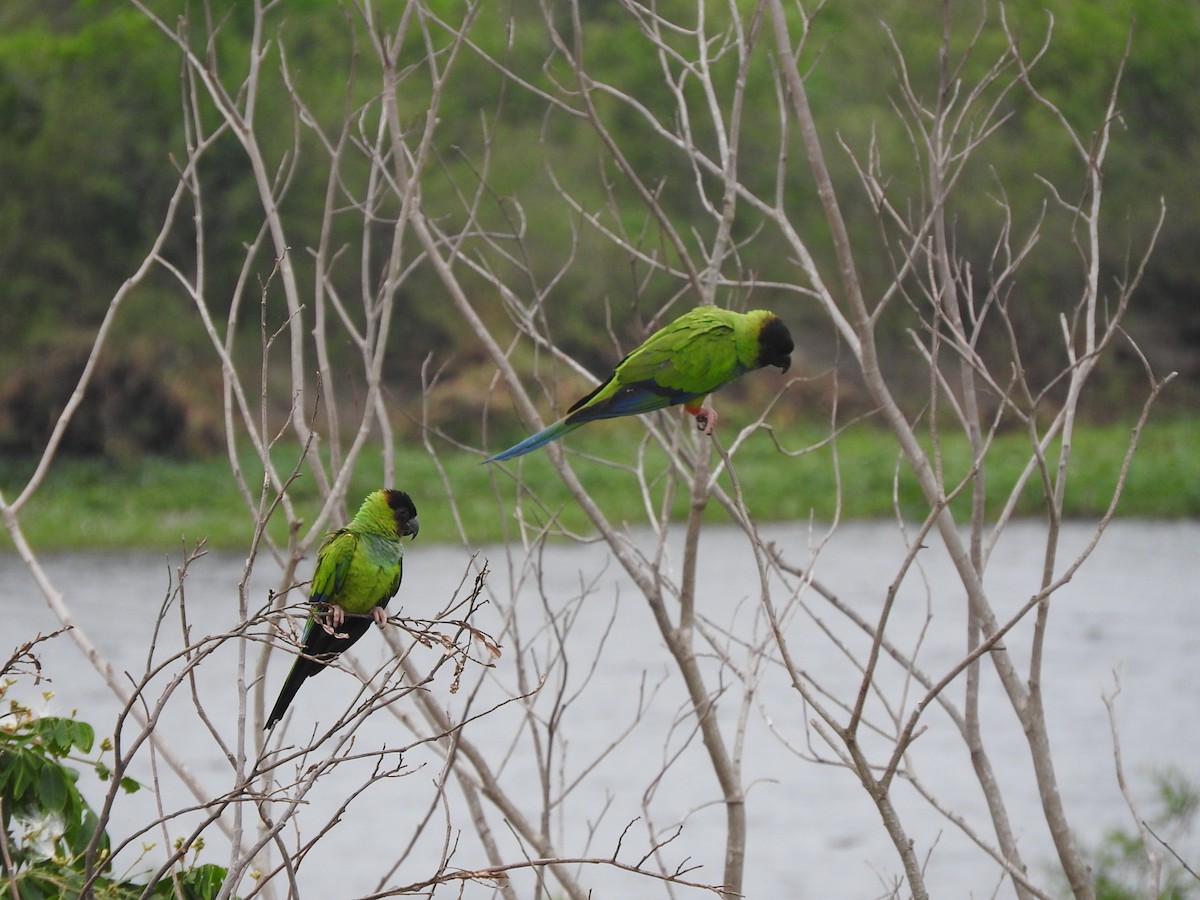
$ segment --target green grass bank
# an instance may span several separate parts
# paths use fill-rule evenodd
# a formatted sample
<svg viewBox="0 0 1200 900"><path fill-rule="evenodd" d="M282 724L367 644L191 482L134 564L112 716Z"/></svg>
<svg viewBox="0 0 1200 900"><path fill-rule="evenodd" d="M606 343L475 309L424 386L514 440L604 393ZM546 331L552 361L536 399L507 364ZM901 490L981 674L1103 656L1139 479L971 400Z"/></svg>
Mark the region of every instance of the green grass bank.
<svg viewBox="0 0 1200 900"><path fill-rule="evenodd" d="M19 517L27 538L37 550L133 548L172 550L203 537L211 548L243 549L251 538L252 520L236 489L224 456L203 460L148 459L124 465L93 459L60 459ZM734 459L750 510L760 521L833 517L839 502L842 518L893 517L895 501L910 520L922 517L926 508L890 437L872 425L849 429L835 441L792 457L780 453L766 433L753 434ZM525 516L539 521L555 515L569 528L587 530L583 516L557 480L543 450L522 459L519 469L524 479L543 501L536 505L504 469L480 465L478 456L447 448L441 461L472 544L503 540L513 523L512 512L519 494ZM1125 517L1200 517L1200 418L1175 418L1150 423L1144 430L1117 513ZM1130 425L1091 425L1078 429L1066 500L1068 516L1098 517L1108 505L1130 437ZM441 476L418 442L402 445L396 457L397 485L413 493L420 510L422 541L457 541L458 535ZM575 470L609 515L632 523L645 522L646 511L635 477L629 470L576 457ZM1008 432L996 440L986 466L990 514L995 516L1030 454L1026 435ZM571 437L567 445L631 463L642 433L634 423L601 423ZM383 468L377 447L363 457L352 480L351 502L381 484ZM961 476L971 465L966 439L955 434L941 443L946 476ZM0 487L10 501L33 469L32 460L0 460ZM792 451L816 445L828 434L815 426L797 425L779 433L779 442ZM303 476L288 491L301 514L316 512L317 494L311 477ZM1028 517L1041 514L1040 485L1035 478L1023 495L1017 512ZM661 474L665 466L661 452L648 449L649 471ZM297 451L294 446L275 451L283 469L290 469ZM251 454L242 460L248 477L261 480L261 468ZM662 499L664 478L648 486L656 503ZM713 504L708 513L713 522L725 520L725 513ZM0 550L12 548L7 532L0 532ZM674 508L682 516L687 498L675 497ZM271 533L282 539L285 525L279 520ZM722 433L728 441L737 433L731 427ZM964 515L965 500L955 510Z"/></svg>

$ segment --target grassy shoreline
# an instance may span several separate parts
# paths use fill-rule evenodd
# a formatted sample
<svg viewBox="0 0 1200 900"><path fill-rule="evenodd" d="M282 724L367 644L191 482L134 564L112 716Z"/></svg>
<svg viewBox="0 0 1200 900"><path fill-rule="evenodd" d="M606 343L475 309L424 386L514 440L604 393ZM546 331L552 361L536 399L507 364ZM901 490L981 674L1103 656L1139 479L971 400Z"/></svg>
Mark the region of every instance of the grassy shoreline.
<svg viewBox="0 0 1200 900"><path fill-rule="evenodd" d="M104 460L59 459L19 519L27 539L36 550L97 549L173 550L204 536L210 548L242 549L248 546L253 523L230 475L225 457L202 460L147 459L120 467ZM782 455L766 433L753 434L734 459L751 513L764 522L813 517L827 521L836 513L839 479L842 518L866 519L895 516L894 498L907 518L920 518L925 510L914 480L905 469L889 436L872 426L859 426L844 433L831 445L793 456ZM1148 423L1130 470L1117 515L1132 518L1200 517L1200 419L1179 417ZM518 492L515 480L497 467L480 465L478 456L450 449L441 458L472 543L504 541ZM1066 499L1067 515L1078 518L1101 516L1107 507L1129 441L1131 425L1089 425L1078 429ZM415 494L421 511L422 541L459 540L436 465L415 441L397 449L397 485ZM645 522L645 507L632 473L576 457L575 471L611 517L632 523ZM555 477L542 452L523 459L520 473L545 499L542 509L525 502L527 516L559 517L567 528L587 531L586 520ZM1023 433L999 435L988 458L989 515L995 515L1028 457L1028 440ZM632 463L641 433L633 423L604 423L585 439L575 436L568 445ZM351 482L351 502L382 483L382 465L377 447L363 456ZM34 467L32 461L0 460L0 487L10 501ZM964 438L954 434L941 443L946 473L962 476L971 460ZM827 435L817 426L795 425L779 432L780 444L790 449L808 448ZM301 477L289 491L299 513L316 513L317 495L311 478ZM1018 506L1018 515L1040 515L1039 484L1027 487ZM262 478L256 461L250 456L243 460L248 479ZM296 449L278 451L283 469L290 468ZM662 453L648 451L652 471L662 471ZM726 520L724 511L712 503L707 516L714 522ZM0 552L13 548L7 532L0 532ZM674 510L683 515L686 498L675 497ZM281 540L285 534L281 520L271 532ZM664 488L658 483L650 489L657 502ZM961 499L954 510L961 517L967 508ZM731 427L723 431L728 441L737 432Z"/></svg>

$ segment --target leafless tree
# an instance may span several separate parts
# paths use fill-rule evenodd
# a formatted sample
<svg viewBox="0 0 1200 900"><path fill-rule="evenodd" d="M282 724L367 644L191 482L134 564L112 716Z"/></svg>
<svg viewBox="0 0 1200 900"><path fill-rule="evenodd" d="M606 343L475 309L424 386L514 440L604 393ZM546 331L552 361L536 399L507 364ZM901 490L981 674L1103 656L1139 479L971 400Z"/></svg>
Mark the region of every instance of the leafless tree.
<svg viewBox="0 0 1200 900"><path fill-rule="evenodd" d="M892 801L895 776L908 781L1001 865L1019 897L1047 895L1029 876L979 726L979 677L985 657L997 674L1029 745L1030 763L1058 859L1076 896L1090 897L1094 889L1062 806L1040 690L1042 658L1052 596L1087 560L1115 511L1125 472L1086 549L1068 561L1058 555L1065 492L1072 470L1072 438L1084 388L1100 359L1125 337L1122 320L1154 237L1114 283L1101 277L1102 177L1112 130L1119 121L1117 69L1107 108L1097 111L1096 131L1084 136L1038 88L1032 72L1051 40L1027 55L999 12L1008 45L974 83L964 76L975 42L956 55L947 3L939 80L927 94L910 80L903 50L894 43L900 116L909 133L923 191L901 206L875 148L843 147L860 175L860 192L876 211L881 235L875 248L854 246L806 90L801 59L810 20L803 10L768 1L747 9L702 5L674 10L630 2L622 8L639 23L642 44L633 52L655 56L672 103L665 113L589 67L587 13L574 4L567 19L547 5L544 17L564 78L545 99L556 112L588 122L606 153L606 163L654 226L656 254L621 229L622 210L589 211L562 186L562 196L579 217L650 273L672 279L698 303L713 303L719 294L794 293L815 302L853 359L852 368L894 440L903 467L914 475L929 511L924 521L902 529L911 551L889 585L880 618L864 622L812 577L819 552L799 564L761 543L743 498L721 490L715 476L726 469L736 485L735 450L762 419L741 432L713 470L710 450L690 444L662 423L647 422L648 440L666 450L665 471L651 471L641 456L630 478L643 487L660 479L691 498L679 574L667 564L670 506L644 498L658 545L648 553L604 515L560 447L547 450L561 479L648 603L688 695L728 815L724 884L732 896L742 891L745 842L745 776L740 765L743 715L723 729L714 712L722 668L740 674L751 697L763 643L741 637L749 658L740 660L695 614L697 541L705 505L716 498L743 527L756 553L773 646L836 764L852 769L878 808L914 896L925 896L921 857ZM1006 119L1006 100L1020 92L1047 110L1076 150L1083 190L1046 183L1048 198L1069 215L1079 270L1079 294L1061 306L1063 369L1040 382L1023 365L1020 333L1009 312L1015 275L1041 236L1040 222L1018 237L1006 202L986 276L958 253L953 235L953 204L968 164ZM940 538L954 564L969 611L966 656L943 672L925 673L916 664L920 645L906 651L888 641L889 612L927 540ZM924 787L908 751L934 703L943 708L961 732L991 816L987 827L969 823ZM1018 609L1001 611L984 584L988 559L1029 481L1040 485L1046 524L1043 577ZM864 631L865 648L847 647L862 674L857 692L841 694L793 661L789 623L818 596ZM738 163L748 71L762 53L772 58L777 74L779 153L774 179L748 176ZM627 153L611 124L618 115L634 118L696 188L695 204L707 214L683 231L659 200L658 187ZM916 321L909 332L928 369L928 396L915 417L899 399L878 348L878 332L890 307L906 305ZM753 247L732 237L741 215L773 231L799 269L795 284L757 284L743 267ZM1028 432L1030 452L1023 476L1006 496L988 491L989 448L998 428L1015 420ZM465 293L450 293L491 354L517 411L530 429L543 426L524 381ZM554 345L542 315L553 296L549 287L522 300L489 270L514 322L536 348L579 371ZM825 265L787 208L785 187L795 179L810 179L832 238L834 259ZM968 435L973 463L965 476L947 473L939 442L954 429ZM871 296L856 260L870 251L892 261L892 280ZM1032 615L1028 665L1018 664L1011 651L1012 629ZM982 338L994 330L1007 337L1009 352L997 358L983 354ZM891 657L903 672L898 693L879 674L884 657ZM1144 414L1167 381L1149 373ZM959 494L969 500L969 516L961 521L950 505ZM717 673L699 663L708 651L722 660ZM536 505L527 484L519 485L518 504ZM948 699L952 683L966 690L960 702ZM1140 423L1130 436L1126 466L1136 447ZM984 517L989 499L1000 511L993 522ZM525 531L545 527L521 518ZM807 165L791 163L798 148Z"/></svg>
<svg viewBox="0 0 1200 900"><path fill-rule="evenodd" d="M699 892L744 896L755 772L745 762L760 718L795 752L795 764L842 767L876 807L904 876L888 893L926 898L924 861L934 848L913 840L895 796L903 785L969 838L1022 899L1051 895L1031 869L980 722L986 672L994 672L1024 740L1054 853L1075 897L1095 894L1061 799L1040 684L1054 595L1087 561L1115 513L1126 469L1083 551L1064 559L1060 542L1074 431L1095 366L1127 338L1121 326L1153 239L1114 282L1101 269L1103 170L1119 110L1120 66L1091 133L1071 122L1038 87L1037 66L1053 39L1027 52L999 10L1004 46L980 70L978 42L959 40L946 3L936 83L913 78L905 50L893 39L895 115L908 137L919 190L900 197L876 144L836 146L858 177L849 188L835 179L805 81L814 11L781 2L658 5L622 0L612 11L638 26L629 55L654 60L660 74L654 103L594 63L587 6L539 4L540 17L512 16L500 51L480 34L484 6L356 1L344 11L352 41L343 114L333 121L308 105L274 14L287 4L255 1L248 55L231 66L219 51L228 24L201 3L188 20L166 21L152 4L130 1L181 52L186 146L159 240L112 301L79 384L25 489L0 504L7 531L61 623L75 625L71 607L22 535L21 512L44 481L124 298L154 269L168 272L201 320L224 380L223 411L230 469L255 528L225 630L198 639L184 601L188 556L159 619L178 609L183 645L163 658L152 648L143 676L127 684L76 626L70 633L123 704L117 755L123 766L146 745L186 783L196 802L187 810L164 810L148 828L162 831L184 812L200 815L156 875L163 878L204 831L219 827L231 845L224 895L301 894L303 860L363 792L410 772L408 753L437 761L438 777L407 806L423 811L380 869L377 896L456 890L470 881L503 896L587 896L595 867L623 872L671 896ZM590 265L581 245L597 240L648 289L632 303L645 334L690 304L736 304L761 297L811 308L844 354L822 378L860 383L904 473L918 484L925 515L896 523L906 551L868 619L822 578L822 550L842 521L814 525L807 549L766 542L738 476L738 456L750 442L775 440L770 418L803 378L762 401L740 428L709 441L669 414L643 417L632 459L598 460L641 497L642 519L616 522L578 468L585 440L545 448L557 480L588 525L575 533L517 464L490 470L498 507L511 528L506 545L485 562L443 463L445 454L484 451L449 439L428 413L443 392L443 369L423 368L423 445L436 464L464 547L462 590L427 621L402 620L393 663L378 673L353 664L367 687L332 725L267 746L260 732L268 658L279 651L303 563L326 530L344 516L350 479L365 454L378 446L387 483L400 482L383 370L403 291L417 281L466 326L496 374L481 434L511 407L530 430L591 372L556 343L551 325L561 279ZM1041 108L1063 131L1077 155L1078 185L1045 184L1047 206L1068 219L1078 293L1060 302L1062 369L1045 378L1025 367L1014 285L1048 214L1025 229L1004 195L990 256L982 265L957 249L954 210L972 161L1003 124L1016 95ZM457 69L469 58L556 120L589 129L609 203L592 208L550 158L543 164L573 243L558 271L532 266L521 200L497 196L491 166L506 106L481 112L477 151L446 145L443 116ZM600 677L634 605L584 578L566 591L544 564L549 543L562 537L603 547L666 652L644 663L637 689L614 698ZM205 160L217 142L236 141L262 210L231 295L213 293ZM962 653L949 664L922 656L935 605L916 637L898 634L893 617L933 541L951 558L966 622ZM1025 491L1038 491L1045 529L1042 575L1019 604L992 595L984 575ZM640 796L640 824L574 801L606 759L649 729L658 759L647 783L621 787ZM749 559L747 602L715 616L704 602L701 539L715 509L734 525ZM915 742L936 715L956 729L988 812L974 819L937 791ZM215 797L155 726L165 704L187 696L231 779ZM237 645L237 728L218 722L191 680L215 647ZM1000 495L988 480L993 437L1014 422L1029 435L1028 458L1016 487ZM321 172L326 188L317 241L305 246L285 202L300 170ZM656 791L696 746L712 780L689 811L663 810ZM888 370L879 337L891 327L906 327L927 389L915 404ZM310 791L339 766L366 761L369 770L333 811L305 807ZM689 851L689 820L714 804L723 816L720 868ZM472 182L453 181L454 209L432 208L426 193L453 153L468 154ZM363 750L354 741L366 716L389 717L411 737L405 745ZM507 56L515 30L537 28L549 55L536 78ZM791 686L803 733L786 734L760 687L782 676ZM790 205L798 184L818 202L831 251L820 251ZM826 640L844 657L851 677L807 669L800 646ZM262 107L286 102L295 128L282 152L261 132ZM747 121L747 97L763 71L777 104L774 122ZM745 165L742 145L751 127L777 141L769 170ZM577 738L595 709L620 703L622 727L600 738ZM877 219L874 244L855 243L843 210L867 203ZM967 435L973 461L965 474L946 465L941 444L953 431ZM322 506L308 518L287 492L300 473L316 483ZM783 250L795 277L760 279L754 257ZM184 231L185 209L195 250L186 264L166 253L167 236ZM1125 468L1163 380L1147 368L1146 406L1129 442ZM630 154L614 122L633 120L653 153ZM695 219L680 222L662 192L690 190ZM250 586L267 557L277 586L265 604ZM857 423L832 401L826 446ZM248 366L242 321L258 315L260 342ZM886 261L882 285L862 272L865 257ZM480 856L463 865L460 835L473 834ZM358 254L355 297L344 288L351 255ZM248 446L264 474L257 482L241 462ZM352 346L353 369L332 357L335 343ZM661 700L675 704L665 724L648 711ZM636 342L613 330L614 359ZM354 416L335 398L362 390ZM282 296L286 314L273 321L267 296ZM481 601L500 625L477 623Z"/></svg>

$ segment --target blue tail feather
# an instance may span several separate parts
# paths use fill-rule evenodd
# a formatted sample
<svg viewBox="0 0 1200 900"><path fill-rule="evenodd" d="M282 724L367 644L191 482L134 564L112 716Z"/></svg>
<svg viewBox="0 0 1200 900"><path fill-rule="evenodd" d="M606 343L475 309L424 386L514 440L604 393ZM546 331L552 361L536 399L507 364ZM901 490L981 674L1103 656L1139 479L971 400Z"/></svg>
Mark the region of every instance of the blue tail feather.
<svg viewBox="0 0 1200 900"><path fill-rule="evenodd" d="M485 460L484 463L504 461L526 454L578 428L583 422L570 422L561 420L530 436L513 446Z"/></svg>
<svg viewBox="0 0 1200 900"><path fill-rule="evenodd" d="M603 400L597 402L592 399L600 389L584 398L572 408L568 416L506 450L485 460L485 463L511 459L528 453L574 430L586 422L641 414L658 410L674 405L692 402L703 397L705 393L694 393L662 386L651 380L645 380L624 385Z"/></svg>
<svg viewBox="0 0 1200 900"><path fill-rule="evenodd" d="M624 385L604 400L580 407L567 418L571 421L581 422L642 414L689 402L703 397L704 393L698 394L662 386L650 379Z"/></svg>

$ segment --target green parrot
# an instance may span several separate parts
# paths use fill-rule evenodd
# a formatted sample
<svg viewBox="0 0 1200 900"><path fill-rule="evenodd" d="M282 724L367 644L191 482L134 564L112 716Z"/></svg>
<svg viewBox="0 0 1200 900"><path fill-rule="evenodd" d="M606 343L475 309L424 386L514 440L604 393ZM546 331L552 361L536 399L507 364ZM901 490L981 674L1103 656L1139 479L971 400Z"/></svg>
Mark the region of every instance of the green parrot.
<svg viewBox="0 0 1200 900"><path fill-rule="evenodd" d="M611 375L596 389L572 405L564 418L484 462L511 460L551 442L590 421L643 413L683 403L686 411L696 417L698 427L711 434L718 418L714 409L698 404L704 397L751 370L773 364L786 373L794 343L787 328L773 312L758 309L744 314L706 305L691 310L651 335L646 341L617 364Z"/></svg>
<svg viewBox="0 0 1200 900"><path fill-rule="evenodd" d="M397 592L402 578L403 536L417 537L419 526L416 508L410 496L403 491L386 489L369 494L350 523L326 536L319 550L309 598L311 604L323 604L327 609L310 617L304 632L302 654L295 662L264 727L269 730L281 719L305 679L316 674L352 645L367 631L372 620L382 628L387 619L385 606Z"/></svg>

